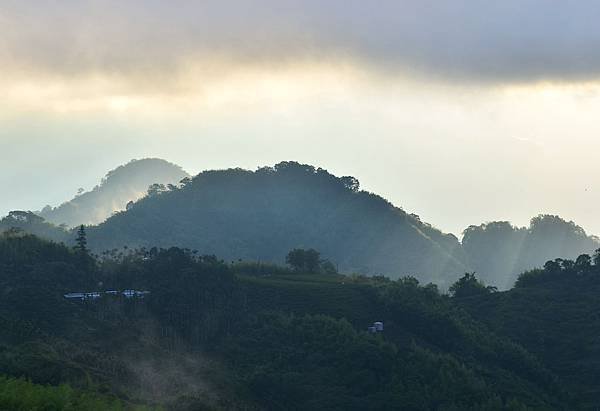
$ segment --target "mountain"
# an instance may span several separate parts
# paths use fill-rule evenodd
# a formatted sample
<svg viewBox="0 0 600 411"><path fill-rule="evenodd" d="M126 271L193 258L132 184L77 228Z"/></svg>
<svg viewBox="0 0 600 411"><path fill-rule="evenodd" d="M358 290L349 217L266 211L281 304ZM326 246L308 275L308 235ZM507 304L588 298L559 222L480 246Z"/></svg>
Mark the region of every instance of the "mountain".
<svg viewBox="0 0 600 411"><path fill-rule="evenodd" d="M154 183L148 190L148 183L170 173L172 182L186 175L180 168L162 160L147 159L132 162L109 173L98 187L55 209L46 209L41 215L52 215L56 224L61 213L79 217L70 222L96 221L94 214L106 216L109 212L115 215L97 226L88 228L91 246L96 252L125 247L167 247L175 245L221 256L228 260L256 260L281 263L292 248L315 248L343 272L388 275L395 278L410 274L425 282L432 281L445 289L465 271L475 271L486 283L504 290L510 288L522 271L543 265L546 260L557 257L573 258L582 253L590 253L600 247L598 238L587 235L582 228L557 216L541 215L532 219L529 227L518 228L507 222L492 222L466 228L461 244L452 234L445 234L424 222L415 214L408 214L379 196L360 190L358 180L352 177L337 177L320 168L288 161L253 171L238 169L207 171L191 179L186 177L178 185ZM26 211L14 211L0 221L0 232L15 228L59 242L73 244L75 233Z"/></svg>
<svg viewBox="0 0 600 411"><path fill-rule="evenodd" d="M359 181L352 177L336 177L323 169L292 162L283 162L271 167L266 167L253 171L238 169L203 172L179 187L153 190L150 195L138 201L125 212L118 213L99 225L88 230L90 246L98 251L124 247L161 247L178 246L198 250L202 253L217 255L228 260L255 260L282 263L287 253L294 248L314 248L345 272L389 275L395 278L410 274L426 282L432 281L445 287L467 269L458 239L452 235L443 233L377 195L359 190Z"/></svg>
<svg viewBox="0 0 600 411"><path fill-rule="evenodd" d="M574 259L582 253L590 254L600 247L600 240L596 237L587 235L583 229L571 221L566 221L557 216L549 215L541 215L532 219L529 227L520 228L512 226L509 222L493 222L475 226L471 226L465 230L462 242L463 248L468 257L468 263L486 283L495 285L502 289L508 289L513 285L520 273L526 270L541 266L547 261L557 257Z"/></svg>
<svg viewBox="0 0 600 411"><path fill-rule="evenodd" d="M578 410L578 391L568 392L560 375L548 369L555 363L544 363L510 338L502 336L468 313L464 301L440 294L434 285L421 286L413 277L393 281L383 278L349 277L336 274L310 274L256 262L226 263L212 256L203 256L178 248L128 251L123 255L107 255L95 261L88 254L17 232L0 235L0 375L0 386L18 376L37 384L68 384L78 391L61 386L68 393L90 392L88 400L101 393L100 401L107 399L169 410L267 410L271 409L324 410ZM98 297L67 299L62 294L75 291L98 291ZM145 290L143 297L129 298L121 291L127 289ZM375 321L383 321L383 331L375 333L366 330ZM497 294L489 292L481 298L493 301ZM22 388L32 392L38 385Z"/></svg>
<svg viewBox="0 0 600 411"><path fill-rule="evenodd" d="M149 186L156 183L165 185L170 184L177 184L180 180L190 176L178 166L161 159L149 158L138 160L133 160L107 173L100 183L90 191L82 193L57 207L47 206L37 213L46 220L57 225L63 224L72 227L82 224L97 224L103 221L114 212L124 210L129 202L137 200L146 194Z"/></svg>

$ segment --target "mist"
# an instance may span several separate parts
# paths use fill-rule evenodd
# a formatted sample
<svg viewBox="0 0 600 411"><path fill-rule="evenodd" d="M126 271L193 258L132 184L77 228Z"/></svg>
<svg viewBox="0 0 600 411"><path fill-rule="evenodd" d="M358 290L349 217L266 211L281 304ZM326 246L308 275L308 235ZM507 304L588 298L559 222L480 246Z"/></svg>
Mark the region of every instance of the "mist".
<svg viewBox="0 0 600 411"><path fill-rule="evenodd" d="M71 198L80 187L90 191L106 172L134 158L159 157L174 162L191 174L211 169L240 167L252 169L290 159L326 168L338 175L353 175L361 181L363 188L378 194L440 228L458 235L469 225L504 219L525 226L531 217L540 213L554 213L576 221L593 234L600 230L592 205L600 199L600 192L595 181L600 169L595 159L598 106L596 87L547 86L486 90L432 84L349 75L334 82L327 82L329 74L316 71L306 89L276 94L273 83L246 86L249 92L209 104L204 100L169 107L169 112L158 107L70 111L59 113L23 113L2 117L0 161L4 164L0 184L6 194L0 197L0 213L15 209L39 210L48 204L55 206Z"/></svg>
<svg viewBox="0 0 600 411"><path fill-rule="evenodd" d="M576 221L592 233L600 232L591 204L600 200L600 189L593 183L600 170L593 154L598 148L598 30L591 17L597 9L594 2L550 4L534 0L487 5L477 2L379 2L376 8L356 2L277 2L236 2L236 8L215 2L180 2L172 8L156 2L119 5L113 2L39 3L35 7L6 1L0 15L6 34L0 41L0 61L4 75L0 82L0 161L4 168L0 180L0 215L14 209L40 209L48 204L55 206L72 197L80 187L90 190L107 171L135 158L158 157L178 164L191 174L214 168L244 167L250 169L291 159L359 178L363 186L446 231L459 235L471 223L502 219L524 226L538 213L555 213Z"/></svg>

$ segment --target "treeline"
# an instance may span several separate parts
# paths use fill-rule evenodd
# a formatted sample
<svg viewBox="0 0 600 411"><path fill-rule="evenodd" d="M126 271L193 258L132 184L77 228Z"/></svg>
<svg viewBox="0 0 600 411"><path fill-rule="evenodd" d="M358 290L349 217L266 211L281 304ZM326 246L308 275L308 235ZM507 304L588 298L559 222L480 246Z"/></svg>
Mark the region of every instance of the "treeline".
<svg viewBox="0 0 600 411"><path fill-rule="evenodd" d="M386 274L397 277L409 274L417 276L423 280L446 284L466 269L458 240L454 236L445 234L396 207L382 197L360 190L358 180L351 177L337 177L323 169L293 162L283 162L271 167L264 167L254 171L235 169L204 172L190 179L183 180L181 186L152 186L147 196L131 206L127 212L119 213L98 226L89 229L90 243L96 251L123 247L165 247L176 246L198 250L205 254L215 254L227 260L263 261L282 265L289 250L296 248L319 250L338 266L340 271L370 274Z"/></svg>
<svg viewBox="0 0 600 411"><path fill-rule="evenodd" d="M575 259L580 253L590 253L600 247L600 243L596 237L588 236L585 231L574 223L566 221L557 216L549 215L541 215L532 219L529 227L516 227L507 222L493 222L476 226L471 226L464 231L462 245L468 257L468 265L488 284L496 286L501 289L509 289L514 285L517 278L523 271L540 267L548 260L560 257L566 259Z"/></svg>
<svg viewBox="0 0 600 411"><path fill-rule="evenodd" d="M145 248L174 246L198 250L203 254L215 254L228 261L257 261L282 265L290 249L317 249L331 261L326 270L338 269L343 272L370 275L387 275L396 279L410 274L425 283L434 282L445 290L465 272L475 271L485 283L503 290L511 288L521 272L543 265L545 261L558 257L572 259L581 253L590 253L600 246L599 239L587 235L581 227L553 215L541 215L532 219L529 227L516 227L507 222L492 222L466 228L462 242L452 235L445 234L424 222L415 214L408 214L381 197L361 190L358 180L349 176L337 177L323 169L293 162L285 162L253 171L234 169L204 172L192 178L186 176L177 183L172 179L184 175L178 167L158 160L140 160L121 167L109 173L101 185L52 211L59 214L68 209L76 210L80 217L68 221L98 222L108 215L93 208L117 207L119 211L104 223L88 229L93 251L97 253L124 247ZM32 212L14 211L0 221L0 231L18 229L59 242L74 244L76 230L51 224ZM126 187L135 187L135 194Z"/></svg>
<svg viewBox="0 0 600 411"><path fill-rule="evenodd" d="M591 257L589 254L581 254L574 260L559 258L547 261L544 265L542 269L536 269L524 272L519 276L515 286L519 288L542 285L556 286L557 284L568 285L575 283L596 283L600 275L600 249L597 249Z"/></svg>

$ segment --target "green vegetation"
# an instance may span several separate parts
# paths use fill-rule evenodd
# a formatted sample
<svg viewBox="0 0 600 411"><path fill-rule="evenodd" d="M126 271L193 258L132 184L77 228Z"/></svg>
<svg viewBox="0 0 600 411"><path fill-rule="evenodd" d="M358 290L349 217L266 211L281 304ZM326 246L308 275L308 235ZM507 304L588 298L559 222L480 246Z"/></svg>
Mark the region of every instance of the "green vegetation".
<svg viewBox="0 0 600 411"><path fill-rule="evenodd" d="M322 169L293 162L283 162L271 167L261 168L254 172L240 169L202 172L179 188L152 187L150 195L135 203L127 212L117 214L98 226L89 228L88 233L91 248L96 252L126 246L142 248L177 246L219 256L227 260L264 261L283 265L287 253L293 249L316 249L342 271L374 275L384 273L395 278L411 274L426 282L431 281L448 286L467 268L457 238L443 233L391 204L379 196L360 190L358 181L351 177L337 177Z"/></svg>
<svg viewBox="0 0 600 411"><path fill-rule="evenodd" d="M147 408L127 406L117 399L73 389L67 385L61 385L56 387L34 384L25 380L0 376L0 410L25 411L44 410L51 411L56 410L81 411L142 410Z"/></svg>
<svg viewBox="0 0 600 411"><path fill-rule="evenodd" d="M34 384L53 385L45 390L73 391L73 403L83 395L111 404L143 404L179 410L206 409L340 409L477 410L580 409L579 397L584 393L586 404L598 404L592 394L569 381L575 362L588 359L586 390L591 390L600 367L593 362L594 350L564 349L576 337L556 334L565 351L552 351L553 357L531 345L541 328L520 327L515 335L492 321L510 312L506 307L491 308L502 296L544 289L554 280L550 271L525 273L516 289L504 294L485 287L470 273L452 287L453 297L441 294L433 283L423 286L411 276L394 281L381 277L348 276L323 272L305 273L293 269L261 263L227 262L186 249L127 249L103 254L98 260L80 250L51 243L23 233L9 233L0 240L0 331L0 373L10 378L28 378ZM105 295L94 301L69 301L63 297L64 292L128 288L151 291L144 300ZM560 273L572 270L577 282L589 288L596 276L592 258L580 258L577 262L561 264ZM373 334L366 331L375 320L385 322L385 331ZM532 311L521 306L520 321L538 321L539 317L526 315ZM550 318L552 306L537 307Z"/></svg>
<svg viewBox="0 0 600 411"><path fill-rule="evenodd" d="M593 257L582 255L575 260L558 259L546 262L544 268L525 272L519 277L515 287L507 292L473 296L457 300L473 317L486 324L498 333L507 337L520 344L542 361L550 369L556 374L562 377L562 384L580 397L588 409L596 409L600 401L598 383L600 379L600 347L597 342L600 331L600 303L598 297L600 290L600 256L597 252Z"/></svg>
<svg viewBox="0 0 600 411"><path fill-rule="evenodd" d="M462 298L477 295L484 295L493 292L497 291L497 288L492 286L487 286L481 281L477 279L475 273L465 273L465 275L461 278L449 288L449 291L452 296L458 298Z"/></svg>
<svg viewBox="0 0 600 411"><path fill-rule="evenodd" d="M103 221L117 210L111 218L97 226L88 226L91 251L98 253L120 249L124 246L137 248L168 247L175 246L197 250L202 254L214 254L229 261L257 261L280 265L286 263L301 271L345 272L367 275L386 275L396 279L410 274L424 283L433 282L445 290L465 272L475 272L487 284L502 290L511 288L521 272L542 266L546 260L558 257L572 259L582 253L590 253L600 246L600 241L573 223L551 215L542 215L532 218L529 228L517 228L506 222L492 222L466 228L462 243L453 235L443 233L420 220L418 215L406 213L379 196L360 190L359 181L352 177L336 177L322 169L293 162L283 162L271 167L263 167L254 172L240 169L206 171L191 179L178 167L158 159L147 159L132 162L110 172L100 185L55 209L47 209L38 213L55 223L65 221L70 225ZM54 225L28 211L14 211L0 221L0 232L17 228L53 241L75 245L78 230ZM310 255L316 249L322 256ZM291 250L297 254L285 256Z"/></svg>
<svg viewBox="0 0 600 411"><path fill-rule="evenodd" d="M286 257L286 263L292 267L296 272L313 273L323 272L324 273L333 274L337 273L337 268L330 261L321 259L319 252L313 249L303 250L305 249L292 249Z"/></svg>

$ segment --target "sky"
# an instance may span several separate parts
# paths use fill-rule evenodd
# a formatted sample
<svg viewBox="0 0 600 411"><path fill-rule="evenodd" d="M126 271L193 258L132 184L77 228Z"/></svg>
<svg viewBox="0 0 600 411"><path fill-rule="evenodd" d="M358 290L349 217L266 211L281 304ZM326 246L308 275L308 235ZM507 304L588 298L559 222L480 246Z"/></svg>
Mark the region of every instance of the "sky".
<svg viewBox="0 0 600 411"><path fill-rule="evenodd" d="M600 234L600 224L594 205L600 201L600 27L595 20L600 11L600 1L507 0L500 2L473 0L384 0L374 1L342 0L132 1L41 0L34 2L0 0L0 216L14 209L38 210L47 204L57 205L73 196L79 187L90 189L110 170L134 158L159 157L179 164L190 173L233 167L254 168L290 159L322 167L338 175L353 175L361 181L362 188L377 193L442 230L459 235L468 225L503 219L522 226L539 213L558 214L583 226L589 233Z"/></svg>

